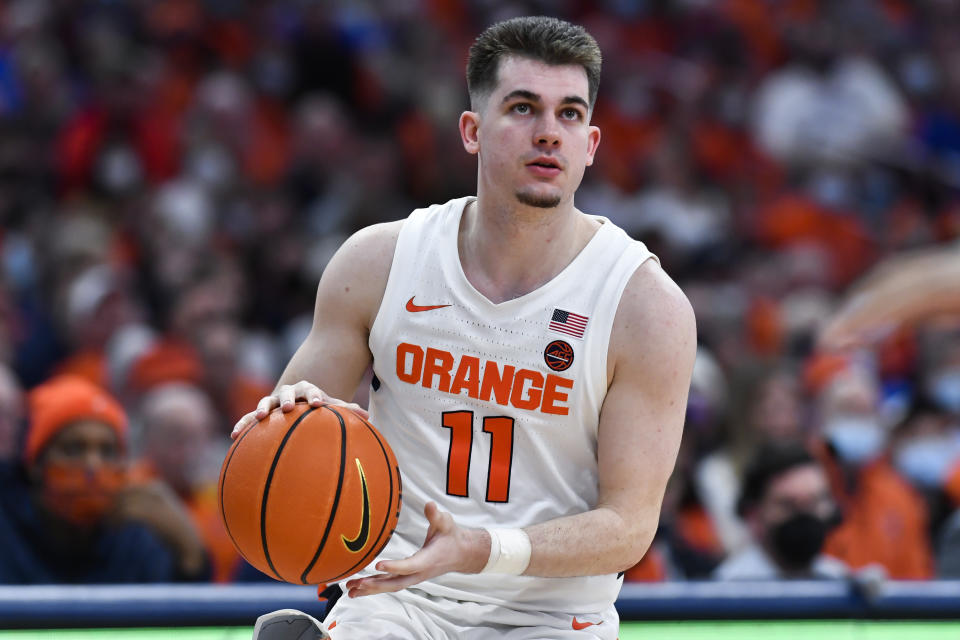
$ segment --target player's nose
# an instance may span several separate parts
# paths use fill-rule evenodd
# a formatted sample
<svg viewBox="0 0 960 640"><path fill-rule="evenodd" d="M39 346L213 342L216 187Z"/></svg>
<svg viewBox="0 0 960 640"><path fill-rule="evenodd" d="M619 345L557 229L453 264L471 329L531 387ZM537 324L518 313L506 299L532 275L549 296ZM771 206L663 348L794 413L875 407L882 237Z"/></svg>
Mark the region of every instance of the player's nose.
<svg viewBox="0 0 960 640"><path fill-rule="evenodd" d="M561 133L559 123L556 118L551 114L546 114L537 119L537 126L535 130L534 141L536 145L540 146L559 147L561 143Z"/></svg>

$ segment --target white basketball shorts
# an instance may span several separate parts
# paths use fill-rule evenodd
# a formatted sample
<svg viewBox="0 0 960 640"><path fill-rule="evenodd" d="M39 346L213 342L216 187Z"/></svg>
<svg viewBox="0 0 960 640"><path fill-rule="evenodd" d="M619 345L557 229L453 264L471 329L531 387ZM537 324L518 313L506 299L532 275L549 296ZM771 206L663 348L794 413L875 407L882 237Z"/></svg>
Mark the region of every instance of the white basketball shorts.
<svg viewBox="0 0 960 640"><path fill-rule="evenodd" d="M498 640L616 640L619 630L619 616L613 606L601 614L571 614L555 612L522 611L496 605L454 600L432 596L413 587L394 593L386 593L352 599L345 596L340 598L325 619L324 625L333 640Z"/></svg>

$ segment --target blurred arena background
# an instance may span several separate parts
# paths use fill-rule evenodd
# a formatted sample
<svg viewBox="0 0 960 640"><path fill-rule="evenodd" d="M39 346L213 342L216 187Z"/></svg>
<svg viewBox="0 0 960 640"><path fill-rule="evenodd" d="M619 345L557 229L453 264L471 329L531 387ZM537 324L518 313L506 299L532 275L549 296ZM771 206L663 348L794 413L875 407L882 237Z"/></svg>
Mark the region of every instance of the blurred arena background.
<svg viewBox="0 0 960 640"><path fill-rule="evenodd" d="M741 618L709 631L711 637L957 638L960 604L960 405L960 322L949 316L871 334L857 350L824 350L816 338L856 283L886 257L956 245L960 231L960 3L953 0L645 0L549 1L469 0L324 1L296 0L5 0L0 15L0 458L16 474L30 417L24 393L63 372L81 376L116 397L130 417L132 483L162 483L204 541L209 570L189 576L192 583L250 583L267 593L275 586L239 560L219 526L213 491L233 423L267 393L310 326L316 283L333 251L355 230L475 190L475 164L461 148L455 122L467 103L463 73L468 45L483 26L514 15L546 13L581 23L597 38L606 57L594 121L604 133L598 156L576 198L579 209L608 217L651 248L694 303L700 344L680 458L667 494L657 537L645 560L626 575L623 637L701 638L706 622L675 626L665 620ZM756 593L733 582L705 595L695 589L720 575L718 567L755 543L763 520L747 515L767 494L744 483L759 451L788 441L811 452L842 518L821 549L842 563L835 592L792 582L763 606L743 605ZM0 592L0 628L59 627L55 637L94 637L68 628L158 625L104 599L22 590ZM163 625L239 625L254 610L242 604L215 621L176 608ZM874 425L872 443L844 439L841 423L853 417ZM249 631L196 627L177 637L243 637ZM155 638L161 631L91 631L96 637ZM939 619L930 625L850 622L861 618ZM910 580L908 604L884 590ZM51 637L46 632L9 631L3 638ZM20 617L15 613L31 595L39 609ZM179 584L149 602L180 599ZM209 586L211 608L223 593Z"/></svg>

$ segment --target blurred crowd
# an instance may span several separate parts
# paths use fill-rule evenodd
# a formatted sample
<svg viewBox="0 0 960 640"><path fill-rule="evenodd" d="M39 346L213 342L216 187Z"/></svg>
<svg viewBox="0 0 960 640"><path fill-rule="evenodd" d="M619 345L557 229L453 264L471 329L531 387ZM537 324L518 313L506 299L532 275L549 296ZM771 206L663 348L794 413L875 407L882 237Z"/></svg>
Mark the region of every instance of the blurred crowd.
<svg viewBox="0 0 960 640"><path fill-rule="evenodd" d="M268 392L310 326L316 284L331 254L351 232L372 223L402 218L416 207L475 192L475 160L462 150L455 122L468 103L463 75L467 49L483 26L518 14L549 14L581 23L597 38L605 57L594 121L603 131L601 149L576 198L579 209L608 217L651 248L694 303L700 344L681 451L654 545L627 580L840 576L874 569L894 578L958 577L960 561L960 321L944 318L875 336L869 348L837 353L818 348L817 334L850 285L885 256L957 241L960 223L960 4L951 0L560 0L254 0L6 0L0 7L0 451L8 480L0 517L0 541L16 535L6 521L27 523L56 559L38 555L32 567L0 565L0 582L258 579L233 550L216 513L216 480L234 422ZM92 520L134 546L170 556L140 570L89 528ZM95 482L60 471L81 459L124 474L99 473ZM107 546L120 573L101 576ZM83 563L64 559L63 540L71 540ZM74 527L49 535L60 520Z"/></svg>

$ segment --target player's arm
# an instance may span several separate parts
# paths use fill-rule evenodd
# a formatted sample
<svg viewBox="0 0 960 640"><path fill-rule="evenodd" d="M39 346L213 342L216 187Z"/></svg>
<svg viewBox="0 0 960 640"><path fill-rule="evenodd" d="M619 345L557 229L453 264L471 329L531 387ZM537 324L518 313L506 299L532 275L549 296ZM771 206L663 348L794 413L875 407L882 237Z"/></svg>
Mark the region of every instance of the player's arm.
<svg viewBox="0 0 960 640"><path fill-rule="evenodd" d="M653 260L645 262L631 280L618 308L610 344L611 383L601 410L597 445L599 484L598 504L593 510L527 527L532 547L531 561L524 574L551 577L606 574L627 570L644 556L656 532L666 485L674 467L680 445L688 393L696 351L696 331L693 311L682 292Z"/></svg>
<svg viewBox="0 0 960 640"><path fill-rule="evenodd" d="M597 506L589 511L525 527L531 546L530 562L523 574L550 577L608 574L624 570L639 562L654 537L667 481L673 469L680 443L688 392L696 350L696 329L692 310L684 295L656 264L649 260L634 274L617 311L609 353L611 382L601 412L598 436L599 497ZM408 559L379 562L376 568L385 574L347 581L350 596L368 595L385 591L395 591L446 572L478 573L486 566L492 544L487 530L458 527L451 516L430 503L425 510L430 525L424 547Z"/></svg>
<svg viewBox="0 0 960 640"><path fill-rule="evenodd" d="M882 337L901 325L915 323L939 314L960 314L960 247L954 246L927 250L889 258L874 268L842 301L838 310L821 332L820 343L827 348L843 348L861 345Z"/></svg>
<svg viewBox="0 0 960 640"><path fill-rule="evenodd" d="M358 406L338 399L352 397L372 357L368 345L368 335L383 296L402 220L368 227L351 236L336 253L324 271L318 286L312 327L308 335L287 364L273 393L261 399L256 409L242 417L234 428L232 436L236 437L246 427L265 417L275 407L282 406L285 411L292 410L296 400L305 400L315 406L327 401L348 406L366 416L366 412Z"/></svg>

